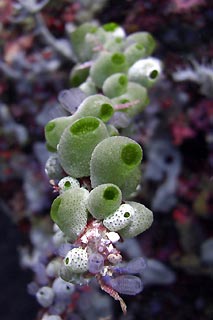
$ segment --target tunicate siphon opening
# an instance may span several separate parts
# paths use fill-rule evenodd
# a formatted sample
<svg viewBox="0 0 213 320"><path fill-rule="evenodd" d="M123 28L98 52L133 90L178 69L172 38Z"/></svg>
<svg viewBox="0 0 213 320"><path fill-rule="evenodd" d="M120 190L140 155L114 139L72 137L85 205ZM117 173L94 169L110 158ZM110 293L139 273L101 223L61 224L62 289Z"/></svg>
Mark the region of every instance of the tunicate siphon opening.
<svg viewBox="0 0 213 320"><path fill-rule="evenodd" d="M112 105L105 103L101 105L100 112L100 117L102 121L107 121L112 117L114 110L112 106Z"/></svg>
<svg viewBox="0 0 213 320"><path fill-rule="evenodd" d="M45 128L47 132L48 132L52 131L55 127L56 126L55 122L51 121L53 122L49 122L46 126Z"/></svg>
<svg viewBox="0 0 213 320"><path fill-rule="evenodd" d="M130 143L123 147L121 154L121 157L124 163L129 166L134 166L140 163L140 162L142 158L142 151L139 145L135 143Z"/></svg>
<svg viewBox="0 0 213 320"><path fill-rule="evenodd" d="M122 42L122 38L118 37L116 38L115 39L116 43L121 43Z"/></svg>
<svg viewBox="0 0 213 320"><path fill-rule="evenodd" d="M126 99L122 99L118 102L120 102L120 104L125 104L130 102L130 100Z"/></svg>
<svg viewBox="0 0 213 320"><path fill-rule="evenodd" d="M149 77L154 80L155 79L156 79L158 75L158 71L157 70L153 70L150 74Z"/></svg>
<svg viewBox="0 0 213 320"><path fill-rule="evenodd" d="M125 212L124 215L125 218L129 218L130 217L130 213L129 212Z"/></svg>
<svg viewBox="0 0 213 320"><path fill-rule="evenodd" d="M98 128L99 124L99 123L98 119L91 117L84 117L86 118L82 118L73 123L73 124L70 128L70 132L75 135L85 135L90 132L94 131Z"/></svg>
<svg viewBox="0 0 213 320"><path fill-rule="evenodd" d="M120 79L118 80L120 85L125 86L127 84L128 80L126 75L122 75L118 78Z"/></svg>
<svg viewBox="0 0 213 320"><path fill-rule="evenodd" d="M119 65L123 64L125 61L125 56L121 53L114 53L112 56L111 60L114 64Z"/></svg>
<svg viewBox="0 0 213 320"><path fill-rule="evenodd" d="M73 77L71 81L71 83L73 87L77 87L81 85L82 81L82 79L77 75L73 76Z"/></svg>
<svg viewBox="0 0 213 320"><path fill-rule="evenodd" d="M70 181L66 181L64 184L65 187L68 188L72 185L71 184Z"/></svg>
<svg viewBox="0 0 213 320"><path fill-rule="evenodd" d="M108 23L104 25L103 24L103 29L108 32L113 32L114 31L118 28L118 24L113 22L109 23Z"/></svg>
<svg viewBox="0 0 213 320"><path fill-rule="evenodd" d="M135 49L142 50L144 49L144 46L142 44L138 43L138 45L137 43L135 47L137 48Z"/></svg>
<svg viewBox="0 0 213 320"><path fill-rule="evenodd" d="M110 186L106 188L104 192L103 197L106 200L114 200L119 196L119 192L117 188L112 186Z"/></svg>

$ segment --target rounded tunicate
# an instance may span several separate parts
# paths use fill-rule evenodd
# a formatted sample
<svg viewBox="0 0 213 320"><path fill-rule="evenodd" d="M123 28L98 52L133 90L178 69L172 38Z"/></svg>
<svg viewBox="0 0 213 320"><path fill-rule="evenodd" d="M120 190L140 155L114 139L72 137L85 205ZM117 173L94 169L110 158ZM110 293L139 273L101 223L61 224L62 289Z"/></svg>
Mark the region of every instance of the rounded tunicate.
<svg viewBox="0 0 213 320"><path fill-rule="evenodd" d="M104 258L101 254L97 253L93 253L89 255L88 264L88 268L89 272L95 274L100 272L104 265Z"/></svg>

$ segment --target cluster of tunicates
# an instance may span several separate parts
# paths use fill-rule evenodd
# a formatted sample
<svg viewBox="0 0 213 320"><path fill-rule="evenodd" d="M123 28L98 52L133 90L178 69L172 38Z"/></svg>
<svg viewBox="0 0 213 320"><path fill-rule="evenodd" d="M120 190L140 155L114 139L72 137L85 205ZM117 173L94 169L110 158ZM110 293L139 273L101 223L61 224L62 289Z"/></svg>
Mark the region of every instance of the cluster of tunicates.
<svg viewBox="0 0 213 320"><path fill-rule="evenodd" d="M70 114L49 121L45 127L45 133L47 148L53 154L46 164L46 172L49 177L56 180L54 189L60 193L53 202L50 214L53 221L59 228L60 240L66 251L59 274L64 281L73 284L83 284L96 277L102 289L107 291L105 287L117 293L133 295L142 291L143 285L139 275L145 266L141 259L122 265L122 256L116 248L115 243L122 239L134 238L149 228L153 221L153 213L142 204L132 201L131 198L140 184L143 153L141 146L131 138L119 135L119 118L123 115L129 120L143 110L148 104L148 89L159 79L162 67L161 62L156 58L150 56L155 48L156 44L152 36L146 32L140 32L127 36L122 28L113 22L100 27L92 23L85 23L71 33L70 38L77 63L70 75L70 83L72 88L61 92L58 98L60 105ZM54 175L54 165L57 174ZM71 243L73 247L67 248ZM117 120L118 126L114 125Z"/></svg>

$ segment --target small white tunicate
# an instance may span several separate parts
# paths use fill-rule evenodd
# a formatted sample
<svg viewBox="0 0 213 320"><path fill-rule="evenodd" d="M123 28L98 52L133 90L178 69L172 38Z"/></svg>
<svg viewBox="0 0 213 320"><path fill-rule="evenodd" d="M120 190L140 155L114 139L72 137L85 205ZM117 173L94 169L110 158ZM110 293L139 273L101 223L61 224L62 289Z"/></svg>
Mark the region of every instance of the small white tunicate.
<svg viewBox="0 0 213 320"><path fill-rule="evenodd" d="M54 260L50 261L46 267L46 272L47 276L51 277L52 278L56 277L58 275L61 265L61 264L60 260L56 259L52 259Z"/></svg>
<svg viewBox="0 0 213 320"><path fill-rule="evenodd" d="M88 269L90 273L94 274L99 273L102 269L104 265L104 257L99 253L93 253L89 255L88 264Z"/></svg>
<svg viewBox="0 0 213 320"><path fill-rule="evenodd" d="M55 246L59 246L65 242L65 236L63 232L59 229L60 230L56 232L53 236L52 240Z"/></svg>
<svg viewBox="0 0 213 320"><path fill-rule="evenodd" d="M115 212L105 219L103 221L104 226L111 231L117 231L122 229L128 225L131 221L134 214L134 210L131 205L127 204L122 204Z"/></svg>
<svg viewBox="0 0 213 320"><path fill-rule="evenodd" d="M130 81L137 82L147 87L151 87L159 78L160 75L162 71L162 64L160 60L156 58L152 57L148 57L148 58L138 60L131 66L128 72L128 77Z"/></svg>
<svg viewBox="0 0 213 320"><path fill-rule="evenodd" d="M60 192L60 194L61 194L67 190L69 189L76 188L80 188L80 184L78 180L69 176L62 178L59 182L58 184Z"/></svg>
<svg viewBox="0 0 213 320"><path fill-rule="evenodd" d="M88 269L88 256L87 251L81 248L73 248L73 249L69 251L64 259L64 262L65 266L69 266L72 271L76 273L82 273L87 271Z"/></svg>
<svg viewBox="0 0 213 320"><path fill-rule="evenodd" d="M45 287L42 287L37 291L36 296L38 302L42 307L46 308L50 306L53 302L54 298L54 294L53 289L47 286L43 286Z"/></svg>

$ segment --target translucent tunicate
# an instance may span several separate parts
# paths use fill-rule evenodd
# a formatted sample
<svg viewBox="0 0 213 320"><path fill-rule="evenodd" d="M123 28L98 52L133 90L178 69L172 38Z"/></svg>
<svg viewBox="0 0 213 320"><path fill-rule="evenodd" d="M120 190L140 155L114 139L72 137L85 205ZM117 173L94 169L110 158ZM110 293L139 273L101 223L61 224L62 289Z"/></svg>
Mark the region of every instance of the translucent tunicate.
<svg viewBox="0 0 213 320"><path fill-rule="evenodd" d="M94 274L99 273L103 267L104 263L104 258L101 254L97 253L92 253L94 254L89 255L88 264L88 268L89 272L93 273Z"/></svg>
<svg viewBox="0 0 213 320"><path fill-rule="evenodd" d="M73 247L74 249L74 245L73 245L69 243L64 243L62 244L61 244L57 251L58 255L64 258L67 254L69 250L70 251Z"/></svg>
<svg viewBox="0 0 213 320"><path fill-rule="evenodd" d="M113 272L114 271L118 273L123 273L134 274L141 273L146 267L146 262L144 258L140 257L138 257L127 263L123 265L117 267L117 266L113 268Z"/></svg>
<svg viewBox="0 0 213 320"><path fill-rule="evenodd" d="M81 90L78 88L72 88L68 90L63 90L59 93L58 98L59 101L63 108L68 111L72 114L75 113L82 101L86 98L86 94Z"/></svg>
<svg viewBox="0 0 213 320"><path fill-rule="evenodd" d="M51 180L52 179L60 179L63 175L63 170L59 162L58 155L56 154L52 154L48 159L45 166L45 172Z"/></svg>
<svg viewBox="0 0 213 320"><path fill-rule="evenodd" d="M47 286L43 286L45 287L41 287L36 294L36 297L39 304L45 308L49 307L53 302L54 298L54 293L53 289Z"/></svg>
<svg viewBox="0 0 213 320"><path fill-rule="evenodd" d="M113 289L119 293L129 295L135 295L139 293L143 290L143 286L142 282L140 278L132 275L122 275L115 278L107 277L107 284L113 288Z"/></svg>
<svg viewBox="0 0 213 320"><path fill-rule="evenodd" d="M55 294L57 299L61 300L69 298L74 291L75 290L75 286L72 284L67 282L60 278L56 278L53 283L52 288Z"/></svg>

